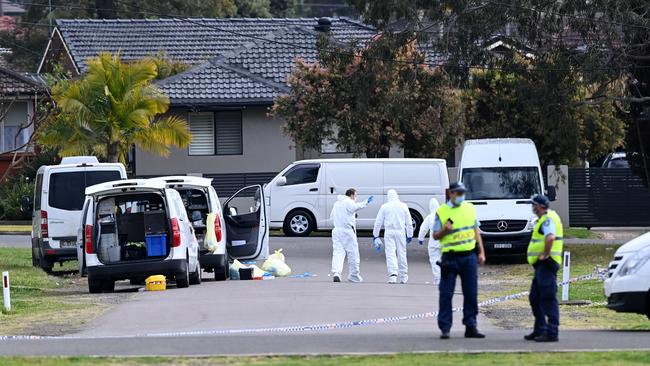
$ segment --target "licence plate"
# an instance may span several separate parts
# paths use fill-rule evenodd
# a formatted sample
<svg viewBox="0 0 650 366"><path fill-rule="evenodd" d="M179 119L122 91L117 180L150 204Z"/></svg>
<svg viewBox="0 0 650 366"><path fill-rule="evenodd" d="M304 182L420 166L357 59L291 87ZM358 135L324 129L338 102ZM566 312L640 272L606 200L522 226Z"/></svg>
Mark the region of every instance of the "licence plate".
<svg viewBox="0 0 650 366"><path fill-rule="evenodd" d="M494 244L494 248L497 249L507 249L512 248L512 244L510 243L505 243L501 244Z"/></svg>
<svg viewBox="0 0 650 366"><path fill-rule="evenodd" d="M67 248L76 247L76 241L60 241L60 247L63 248Z"/></svg>

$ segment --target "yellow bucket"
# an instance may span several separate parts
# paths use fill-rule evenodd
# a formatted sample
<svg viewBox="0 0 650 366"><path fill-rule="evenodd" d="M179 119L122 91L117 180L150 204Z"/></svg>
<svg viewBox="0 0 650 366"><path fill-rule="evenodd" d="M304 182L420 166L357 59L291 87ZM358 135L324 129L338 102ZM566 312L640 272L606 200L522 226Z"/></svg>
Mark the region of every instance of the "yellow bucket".
<svg viewBox="0 0 650 366"><path fill-rule="evenodd" d="M149 291L159 291L166 290L166 277L163 275L154 275L149 277L145 279L146 286L146 290Z"/></svg>

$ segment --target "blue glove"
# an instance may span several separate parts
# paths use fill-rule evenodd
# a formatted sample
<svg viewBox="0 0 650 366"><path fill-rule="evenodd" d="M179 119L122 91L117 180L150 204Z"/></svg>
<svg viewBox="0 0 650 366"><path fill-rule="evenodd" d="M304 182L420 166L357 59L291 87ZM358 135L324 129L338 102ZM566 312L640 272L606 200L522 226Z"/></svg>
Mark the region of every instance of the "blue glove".
<svg viewBox="0 0 650 366"><path fill-rule="evenodd" d="M373 240L373 243L375 247L375 249L377 253L381 253L381 249L382 243L381 239L377 237L376 236Z"/></svg>
<svg viewBox="0 0 650 366"><path fill-rule="evenodd" d="M407 237L406 239L406 243L409 244L411 243L413 238L411 237Z"/></svg>
<svg viewBox="0 0 650 366"><path fill-rule="evenodd" d="M374 200L374 196L370 195L372 196L369 196L367 200L367 204L371 204Z"/></svg>
<svg viewBox="0 0 650 366"><path fill-rule="evenodd" d="M418 244L422 246L424 243L424 241L422 240L417 241L420 243Z"/></svg>

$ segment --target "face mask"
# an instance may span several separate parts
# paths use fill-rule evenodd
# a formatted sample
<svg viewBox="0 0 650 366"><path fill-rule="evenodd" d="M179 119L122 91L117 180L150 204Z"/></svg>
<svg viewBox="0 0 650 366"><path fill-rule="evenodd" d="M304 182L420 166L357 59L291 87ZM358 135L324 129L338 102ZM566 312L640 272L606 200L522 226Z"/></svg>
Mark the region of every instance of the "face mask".
<svg viewBox="0 0 650 366"><path fill-rule="evenodd" d="M459 205L463 203L465 199L465 196L463 195L459 196L458 196L455 198L453 203L458 206Z"/></svg>

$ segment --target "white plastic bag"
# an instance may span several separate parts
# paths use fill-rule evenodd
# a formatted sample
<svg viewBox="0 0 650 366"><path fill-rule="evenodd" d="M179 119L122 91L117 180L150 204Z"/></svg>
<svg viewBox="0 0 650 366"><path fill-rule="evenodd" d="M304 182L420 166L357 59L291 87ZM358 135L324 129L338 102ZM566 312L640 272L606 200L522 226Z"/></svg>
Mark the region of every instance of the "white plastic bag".
<svg viewBox="0 0 650 366"><path fill-rule="evenodd" d="M208 213L206 220L206 233L204 239L203 245L205 249L212 253L214 253L217 249L218 242L216 238L215 232L213 228L215 227L216 214L212 213Z"/></svg>
<svg viewBox="0 0 650 366"><path fill-rule="evenodd" d="M263 270L270 273L275 276L281 277L285 277L291 275L291 270L289 266L285 262L285 256L281 253L283 249L275 250L275 253L269 256L269 257L264 263L262 267Z"/></svg>

